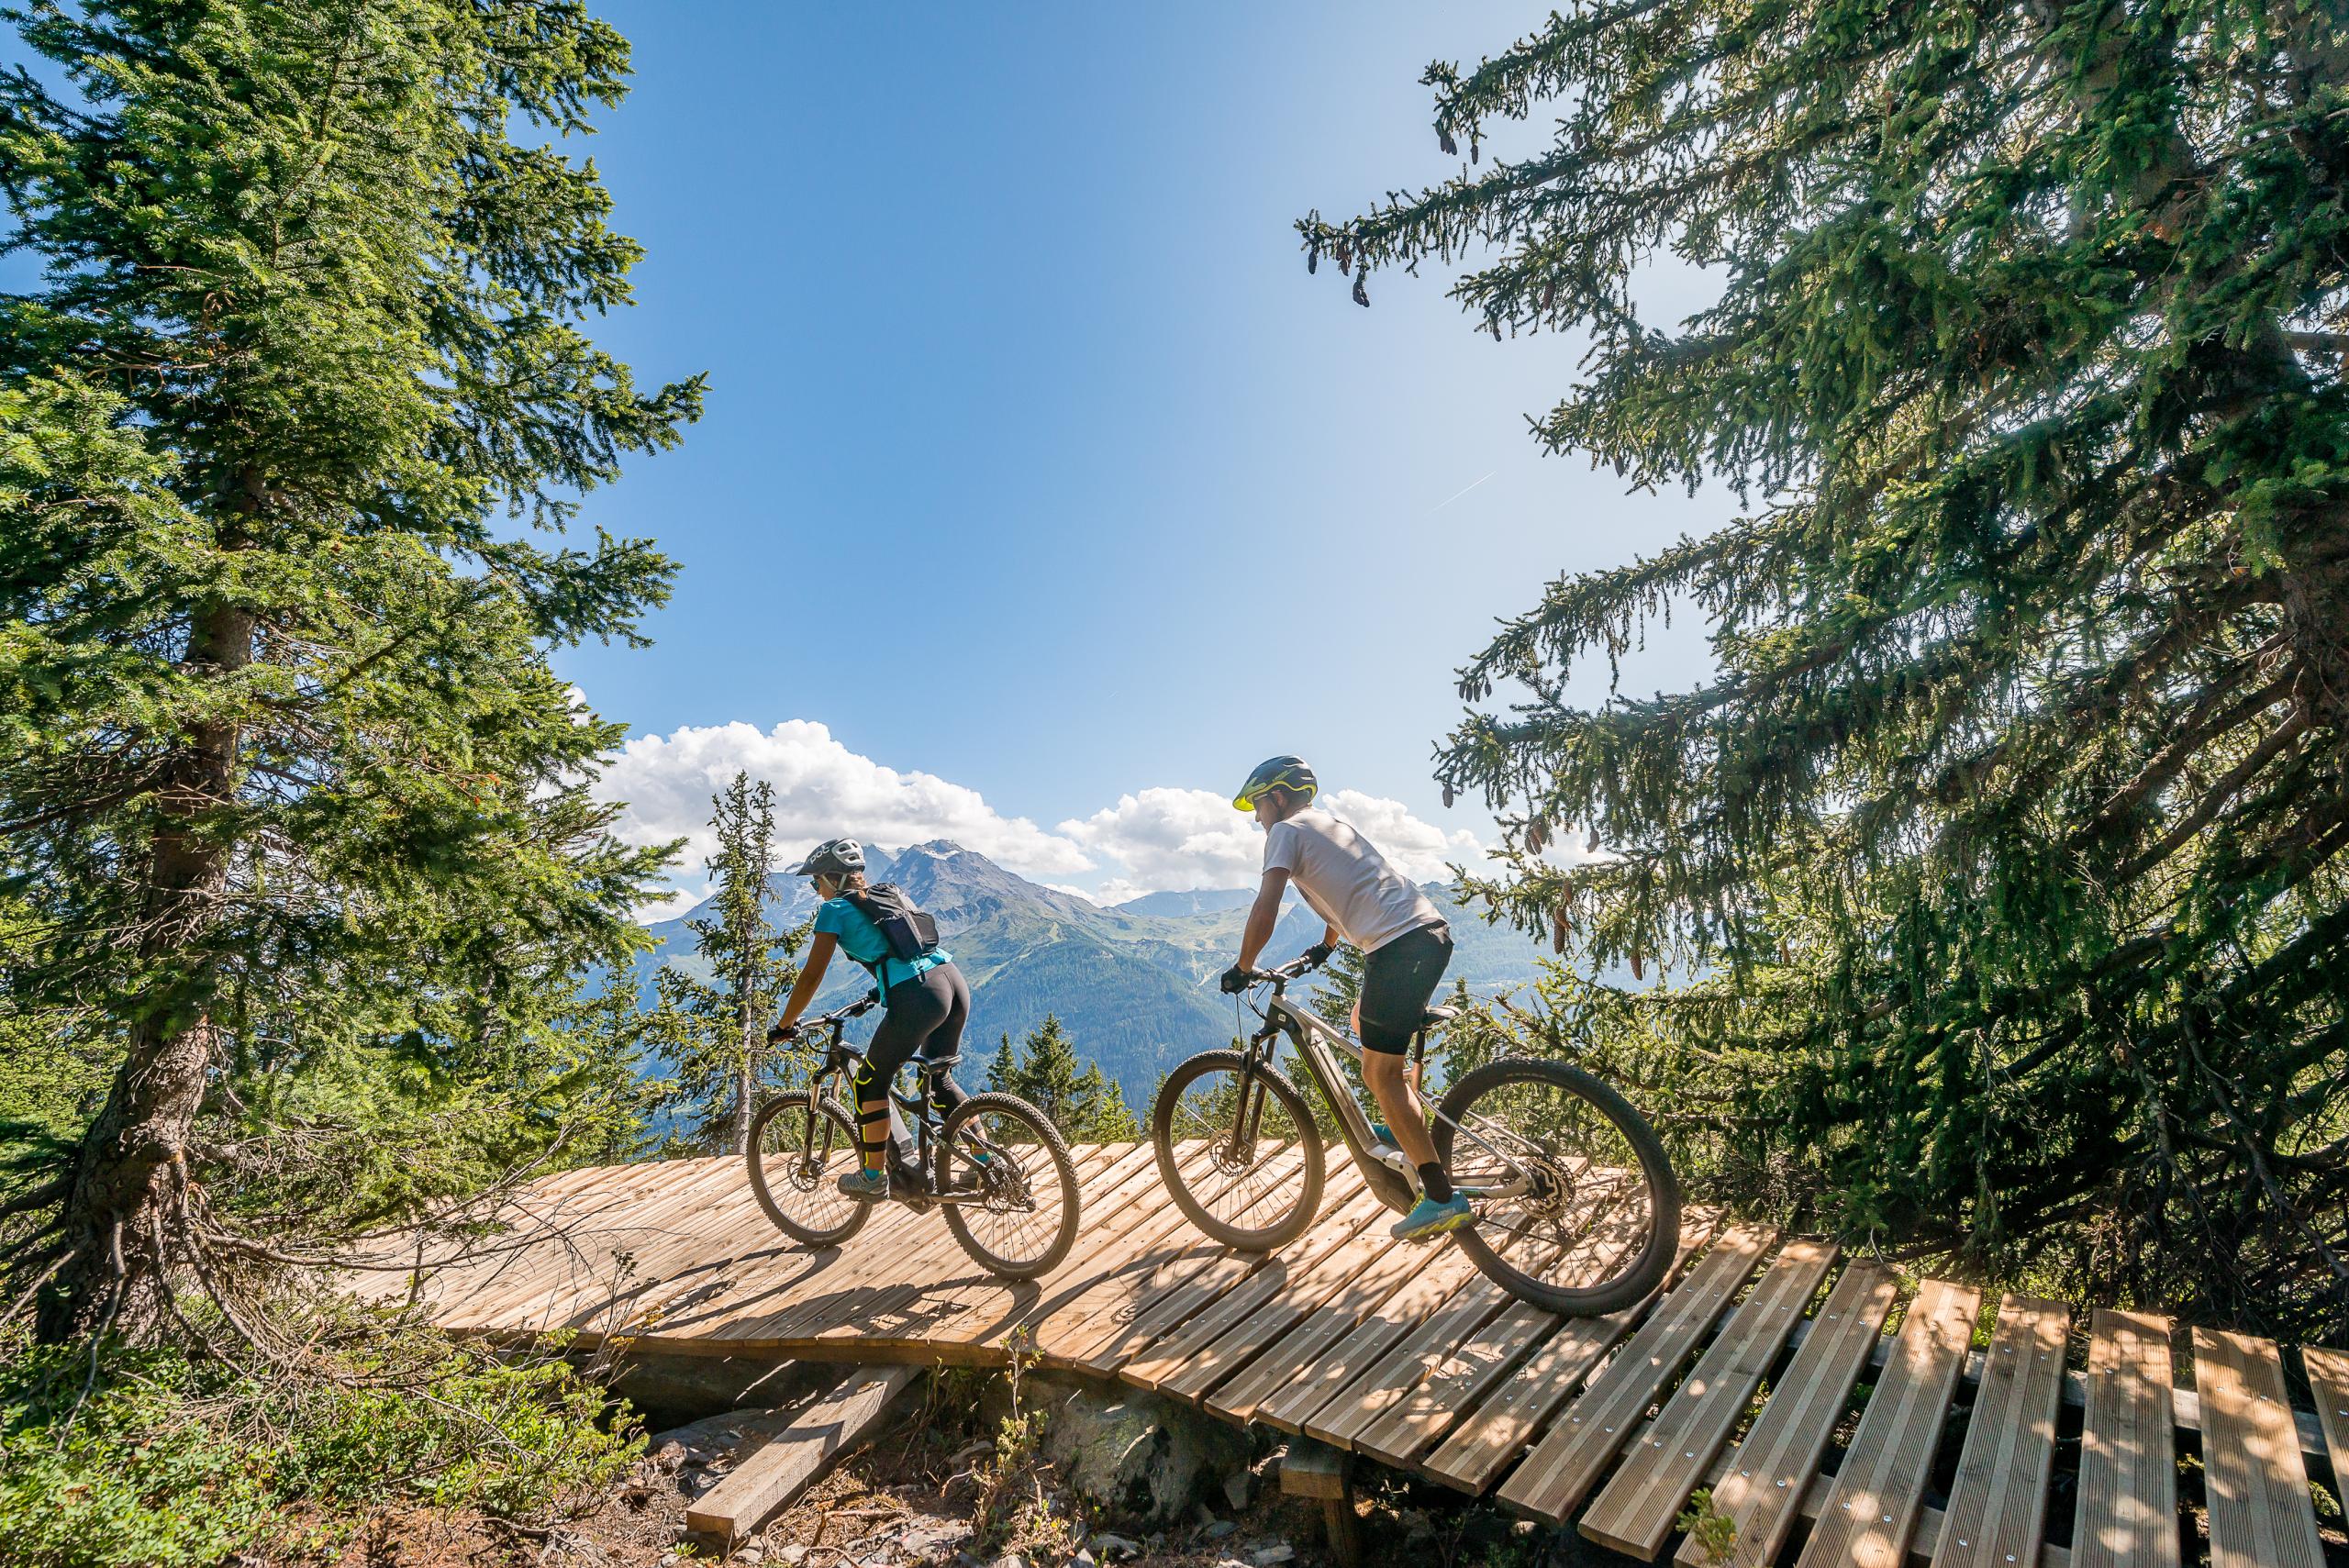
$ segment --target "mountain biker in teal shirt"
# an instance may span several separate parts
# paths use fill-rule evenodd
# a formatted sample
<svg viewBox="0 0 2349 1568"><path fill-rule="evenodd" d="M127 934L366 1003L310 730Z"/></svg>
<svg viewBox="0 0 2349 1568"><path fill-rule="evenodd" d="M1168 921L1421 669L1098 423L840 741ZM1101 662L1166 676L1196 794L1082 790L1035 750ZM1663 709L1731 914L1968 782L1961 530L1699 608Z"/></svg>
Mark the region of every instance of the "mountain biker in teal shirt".
<svg viewBox="0 0 2349 1568"><path fill-rule="evenodd" d="M888 1090L901 1067L918 1052L930 1062L951 1061L957 1055L970 1008L970 990L950 953L938 948L909 960L897 957L874 922L846 895L865 892L865 857L859 843L839 839L820 844L791 874L808 876L822 902L806 959L770 1040L788 1040L822 983L834 951L841 951L871 972L886 1007L856 1078L862 1168L839 1179L840 1191L865 1202L889 1198L893 1191L888 1155L894 1143L899 1166L909 1166L907 1139L897 1123ZM952 1112L965 1097L949 1073L934 1078L933 1106L941 1116ZM909 1168L905 1174L918 1185L919 1180Z"/></svg>

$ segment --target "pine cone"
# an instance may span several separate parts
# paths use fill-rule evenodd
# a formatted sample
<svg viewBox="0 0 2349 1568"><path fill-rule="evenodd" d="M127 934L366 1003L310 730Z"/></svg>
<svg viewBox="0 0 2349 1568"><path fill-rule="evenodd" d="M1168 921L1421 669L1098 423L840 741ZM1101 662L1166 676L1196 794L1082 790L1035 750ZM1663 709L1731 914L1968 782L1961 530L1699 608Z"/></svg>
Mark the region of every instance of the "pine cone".
<svg viewBox="0 0 2349 1568"><path fill-rule="evenodd" d="M1446 128L1438 125L1437 128L1440 150L1447 155L1457 155L1458 150L1456 142Z"/></svg>
<svg viewBox="0 0 2349 1568"><path fill-rule="evenodd" d="M1365 308L1370 305L1364 285L1366 275L1366 271L1355 273L1352 297L1354 303Z"/></svg>

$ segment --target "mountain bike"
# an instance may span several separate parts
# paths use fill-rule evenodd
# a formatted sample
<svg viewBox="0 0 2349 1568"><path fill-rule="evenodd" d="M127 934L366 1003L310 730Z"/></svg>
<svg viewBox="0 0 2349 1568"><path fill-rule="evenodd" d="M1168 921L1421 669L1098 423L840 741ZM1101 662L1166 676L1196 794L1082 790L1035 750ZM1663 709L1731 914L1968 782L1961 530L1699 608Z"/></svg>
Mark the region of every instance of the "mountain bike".
<svg viewBox="0 0 2349 1568"><path fill-rule="evenodd" d="M1432 1141L1455 1189L1470 1197L1476 1220L1452 1233L1484 1274L1521 1301L1568 1316L1599 1316L1642 1301L1662 1282L1678 1246L1680 1195L1669 1161L1648 1122L1612 1087L1568 1062L1506 1057L1468 1070L1448 1085L1433 1115ZM1418 1197L1412 1172L1401 1151L1376 1140L1335 1054L1363 1058L1359 1043L1286 995L1287 984L1319 966L1303 958L1271 971L1255 972L1244 1003L1263 1022L1241 1049L1204 1051L1173 1069L1153 1105L1152 1131L1158 1166L1178 1207L1209 1238L1240 1251L1273 1251L1302 1234L1318 1211L1325 1179L1323 1132L1299 1090L1275 1062L1285 1040L1319 1092L1368 1188L1389 1208L1407 1213ZM1413 1036L1414 1066L1424 1066L1430 1033L1453 1019L1456 1008L1431 1007Z"/></svg>
<svg viewBox="0 0 2349 1568"><path fill-rule="evenodd" d="M916 1129L918 1151L913 1192L893 1191L892 1200L940 1207L947 1228L975 1262L1001 1277L1030 1280L1064 1260L1078 1232L1079 1199L1075 1172L1064 1141L1045 1114L1022 1097L994 1092L971 1095L942 1118L934 1108L934 1091L957 1058L916 1056L917 1088L909 1096L891 1084L889 1095ZM810 1247L835 1246L849 1240L867 1222L875 1204L841 1194L834 1184L861 1162L854 1104L836 1092L840 1083L853 1083L864 1052L842 1040L844 1026L881 1002L876 990L854 1003L800 1023L798 1033L822 1040L822 1060L806 1087L775 1094L758 1107L751 1123L747 1155L751 1185L766 1216L786 1235Z"/></svg>

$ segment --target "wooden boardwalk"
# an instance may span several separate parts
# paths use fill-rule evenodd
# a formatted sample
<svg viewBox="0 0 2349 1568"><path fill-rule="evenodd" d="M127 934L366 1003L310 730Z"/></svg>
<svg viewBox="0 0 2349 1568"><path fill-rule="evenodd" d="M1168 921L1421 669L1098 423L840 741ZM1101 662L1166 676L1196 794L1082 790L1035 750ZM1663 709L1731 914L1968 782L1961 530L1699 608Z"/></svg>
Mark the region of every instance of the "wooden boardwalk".
<svg viewBox="0 0 2349 1568"><path fill-rule="evenodd" d="M2349 1353L2299 1351L2315 1408L2294 1408L2278 1345L2200 1329L2176 1351L2167 1319L2106 1310L2077 1325L2061 1305L1929 1280L1912 1296L1882 1266L1840 1259L1831 1244L1693 1218L1672 1285L1648 1305L1605 1319L1561 1319L1510 1300L1449 1246L1391 1243L1389 1219L1338 1149L1319 1222L1271 1257L1232 1253L1202 1239L1171 1205L1147 1144L1077 1148L1085 1227L1065 1265L1033 1284L1007 1284L975 1268L931 1212L890 1204L841 1249L802 1250L773 1229L733 1159L563 1172L523 1191L516 1226L480 1257L420 1276L424 1307L445 1329L509 1341L566 1329L589 1344L621 1336L645 1352L871 1362L997 1364L1014 1354L1154 1389L1227 1418L1305 1435L1560 1524L1640 1560L1709 1561L1675 1522L1704 1488L1740 1566L2161 1568L2323 1568L2310 1488L2349 1472ZM2181 1453L2199 1455L2199 1496L2181 1496ZM2066 1369L2076 1341L2085 1343L2085 1372Z"/></svg>

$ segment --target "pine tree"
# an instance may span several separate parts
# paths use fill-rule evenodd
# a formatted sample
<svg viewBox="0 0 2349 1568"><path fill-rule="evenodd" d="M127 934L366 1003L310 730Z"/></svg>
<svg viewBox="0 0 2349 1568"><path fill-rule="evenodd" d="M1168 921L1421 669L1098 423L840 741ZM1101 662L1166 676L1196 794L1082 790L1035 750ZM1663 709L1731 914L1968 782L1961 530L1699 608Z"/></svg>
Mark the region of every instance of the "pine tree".
<svg viewBox="0 0 2349 1568"><path fill-rule="evenodd" d="M1642 488L1723 480L1743 512L1652 559L1555 583L1463 670L1465 717L1439 762L1447 794L1480 794L1504 819L1511 872L1475 891L1585 963L1664 959L1702 975L1642 1015L1673 1074L1708 1065L1740 1167L1782 1170L1815 1220L2006 1266L2060 1264L2076 1282L2302 1329L2349 1327L2349 24L2327 0L2035 1L2011 10L1594 0L1469 71L1431 66L1437 141L1471 165L1352 220L1299 224L1308 267L1330 260L1366 305L1368 271L1462 263L1453 295L1492 337L1568 331L1588 343L1584 380L1534 428L1550 451L1585 453ZM1718 673L1694 689L1581 706L1570 683L1675 608L1709 618ZM1709 271L1719 300L1676 328L1643 317L1639 288L1665 254ZM1554 115L1554 142L1485 166L1489 125ZM1575 823L1612 856L1567 867L1542 852Z"/></svg>
<svg viewBox="0 0 2349 1568"><path fill-rule="evenodd" d="M17 1006L84 1007L113 1065L109 1092L55 1178L28 1195L48 1218L11 1260L19 1279L48 1277L37 1316L44 1338L162 1328L175 1277L214 1287L256 1254L232 1233L199 1118L257 1113L232 1083L273 1084L291 1098L518 1073L547 1060L581 963L622 967L642 937L628 913L666 852L622 846L588 786L621 729L579 706L546 659L554 645L621 636L666 595L672 566L645 541L602 538L587 550L548 539L629 452L665 448L700 406L699 379L645 394L576 324L625 302L636 247L605 227L609 203L594 169L528 136L579 132L624 93L626 42L573 5L554 0L232 0L180 7L89 3L13 6L5 15L44 69L0 77L0 173L17 219L12 243L50 263L41 284L0 304L0 867L40 930L6 978Z"/></svg>
<svg viewBox="0 0 2349 1568"><path fill-rule="evenodd" d="M1097 1062L1078 1067L1074 1045L1054 1015L1051 1015L1027 1034L1016 1059L1008 1032L986 1073L988 1089L1017 1095L1037 1106L1071 1143L1128 1141L1140 1137L1139 1125L1125 1103L1120 1085L1105 1078Z"/></svg>
<svg viewBox="0 0 2349 1568"><path fill-rule="evenodd" d="M687 921L713 976L706 983L670 964L654 976L660 1000L651 1032L667 1049L677 1083L670 1102L695 1127L699 1143L716 1151L740 1153L747 1151L756 1073L767 1029L798 975L792 959L804 940L804 929L778 933L766 915L767 875L774 860L774 796L772 785L740 772L711 804L719 852L706 863L713 877L712 917Z"/></svg>
<svg viewBox="0 0 2349 1568"><path fill-rule="evenodd" d="M1000 1034L998 1048L990 1059L985 1078L987 1088L993 1092L1018 1093L1013 1086L1019 1072L1017 1051L1008 1031Z"/></svg>

